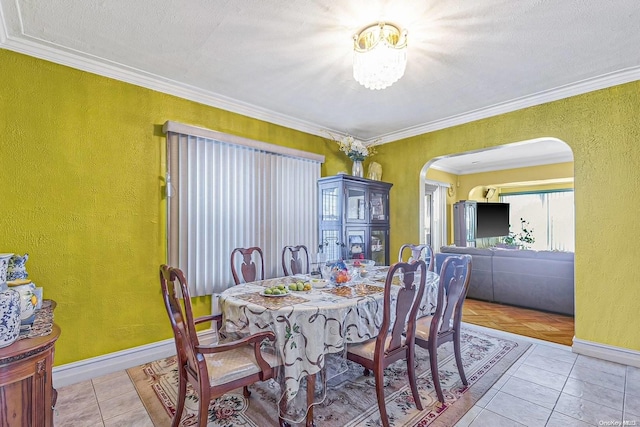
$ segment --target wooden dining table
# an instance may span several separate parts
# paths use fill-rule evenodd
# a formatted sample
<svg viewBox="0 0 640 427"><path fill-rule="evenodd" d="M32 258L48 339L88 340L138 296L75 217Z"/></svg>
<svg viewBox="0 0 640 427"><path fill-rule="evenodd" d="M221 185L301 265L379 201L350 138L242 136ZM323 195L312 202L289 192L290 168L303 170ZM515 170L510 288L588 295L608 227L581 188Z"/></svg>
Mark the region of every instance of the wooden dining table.
<svg viewBox="0 0 640 427"><path fill-rule="evenodd" d="M244 335L267 330L273 331L277 337L272 347L263 350L275 353L280 363L276 377L280 390L278 402L279 417L287 422L298 423L305 421L307 426L313 426L313 406L322 403L326 395L326 380L346 370L346 349L348 344L362 342L375 337L379 332L382 319L383 289L388 267L380 267L371 272L369 277L357 283L348 283L344 286L329 286L300 292L291 290L284 296L264 295L265 288L309 280L308 276L282 277L233 286L220 294L219 303L223 318L221 335L239 334ZM435 309L439 276L432 272L427 272L425 291L418 316L431 314ZM392 292L393 305L398 292Z"/></svg>

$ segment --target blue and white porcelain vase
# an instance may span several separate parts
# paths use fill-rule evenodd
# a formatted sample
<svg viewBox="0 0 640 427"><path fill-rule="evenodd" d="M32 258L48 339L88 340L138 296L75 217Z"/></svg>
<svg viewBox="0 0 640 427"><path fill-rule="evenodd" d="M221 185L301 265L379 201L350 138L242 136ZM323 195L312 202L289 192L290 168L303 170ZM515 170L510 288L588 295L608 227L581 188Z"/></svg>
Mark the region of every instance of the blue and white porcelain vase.
<svg viewBox="0 0 640 427"><path fill-rule="evenodd" d="M9 262L14 254L12 253L0 253L0 291L6 288L7 274Z"/></svg>
<svg viewBox="0 0 640 427"><path fill-rule="evenodd" d="M22 256L15 254L10 258L9 263L7 269L7 281L13 281L21 279L27 279L28 275L26 268L26 263L29 257L26 253Z"/></svg>
<svg viewBox="0 0 640 427"><path fill-rule="evenodd" d="M0 348L5 347L16 341L19 335L21 322L20 313L21 296L19 292L13 289L8 289L6 283L7 269L9 260L13 254L0 254Z"/></svg>
<svg viewBox="0 0 640 427"><path fill-rule="evenodd" d="M28 276L26 269L26 263L29 257L28 254L21 255L13 254L9 260L6 272L6 279L12 289L18 292L20 296L20 319L23 324L28 324L33 322L33 317L35 313L39 300L36 293L36 287L34 283L26 280ZM28 283L18 284L12 283L10 282L23 281Z"/></svg>
<svg viewBox="0 0 640 427"><path fill-rule="evenodd" d="M20 317L20 293L12 289L7 289L0 292L0 348L10 345L17 340L19 335L21 322Z"/></svg>
<svg viewBox="0 0 640 427"><path fill-rule="evenodd" d="M27 324L34 323L32 317L34 316L38 302L38 298L36 294L36 287L34 283L28 283L28 284L16 286L12 286L11 288L19 293L20 311L19 318L23 324Z"/></svg>

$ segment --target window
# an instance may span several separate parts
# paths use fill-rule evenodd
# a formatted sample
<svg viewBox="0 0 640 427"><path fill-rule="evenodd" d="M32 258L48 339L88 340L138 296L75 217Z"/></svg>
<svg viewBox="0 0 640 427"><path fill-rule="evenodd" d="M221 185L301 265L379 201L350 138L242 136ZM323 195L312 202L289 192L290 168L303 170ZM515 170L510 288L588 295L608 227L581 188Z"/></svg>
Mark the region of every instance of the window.
<svg viewBox="0 0 640 427"><path fill-rule="evenodd" d="M574 214L574 190L563 190L561 191L511 194L500 196L500 202L510 203L510 219L511 231L517 234L520 230L520 217L528 222L535 240L530 249L543 250L575 251Z"/></svg>
<svg viewBox="0 0 640 427"><path fill-rule="evenodd" d="M163 129L167 135L168 241L168 263L185 271L194 296L218 293L234 284L230 269L230 255L233 248L259 246L264 251L265 277L281 276L281 251L284 246L303 244L313 251L317 246L317 182L323 156L168 121Z"/></svg>
<svg viewBox="0 0 640 427"><path fill-rule="evenodd" d="M448 184L436 181L423 180L424 192L421 210L421 222L422 230L421 243L429 244L435 252L439 252L440 247L447 244L446 235L446 196Z"/></svg>

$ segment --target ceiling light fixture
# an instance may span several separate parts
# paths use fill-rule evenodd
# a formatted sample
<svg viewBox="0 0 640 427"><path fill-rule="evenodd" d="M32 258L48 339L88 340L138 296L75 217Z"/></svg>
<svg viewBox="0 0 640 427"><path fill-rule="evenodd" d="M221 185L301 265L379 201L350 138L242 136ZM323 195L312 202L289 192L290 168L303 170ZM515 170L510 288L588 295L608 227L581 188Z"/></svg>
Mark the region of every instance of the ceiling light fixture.
<svg viewBox="0 0 640 427"><path fill-rule="evenodd" d="M356 81L372 90L384 89L400 79L404 75L407 58L407 32L392 24L382 22L365 27L353 36L354 42L353 74Z"/></svg>

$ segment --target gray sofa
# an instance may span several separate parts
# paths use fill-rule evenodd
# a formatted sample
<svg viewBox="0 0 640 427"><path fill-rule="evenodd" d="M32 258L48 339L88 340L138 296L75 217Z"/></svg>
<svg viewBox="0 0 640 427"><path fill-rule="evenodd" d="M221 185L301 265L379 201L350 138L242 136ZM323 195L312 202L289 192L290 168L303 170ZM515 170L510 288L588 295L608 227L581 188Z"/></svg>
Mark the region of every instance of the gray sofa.
<svg viewBox="0 0 640 427"><path fill-rule="evenodd" d="M441 265L442 259L449 254L472 254L472 271L468 294L471 298L569 315L574 315L574 252L519 250L492 248L484 249L469 247L443 246L436 256L436 266Z"/></svg>

